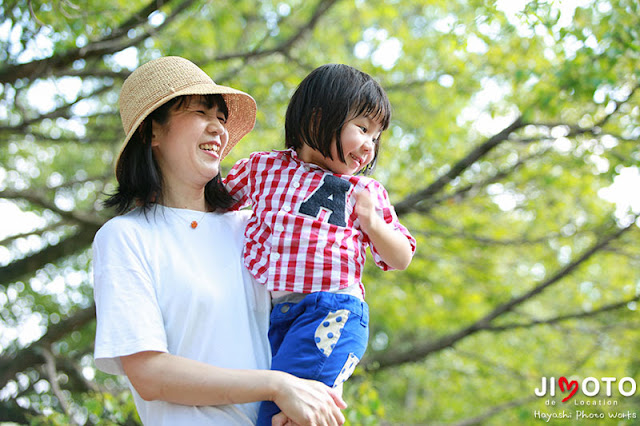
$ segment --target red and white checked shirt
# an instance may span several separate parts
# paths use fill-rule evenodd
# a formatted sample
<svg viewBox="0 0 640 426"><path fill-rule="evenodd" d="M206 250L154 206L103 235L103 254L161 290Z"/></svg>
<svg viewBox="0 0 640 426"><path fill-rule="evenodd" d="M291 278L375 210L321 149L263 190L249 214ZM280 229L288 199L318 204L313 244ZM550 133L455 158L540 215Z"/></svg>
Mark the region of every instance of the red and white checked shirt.
<svg viewBox="0 0 640 426"><path fill-rule="evenodd" d="M368 188L377 204L376 209L383 218L406 236L415 252L416 242L407 229L399 223L386 191L380 183L368 177L334 174L316 165L301 161L293 148L283 151L259 152L237 162L224 181L231 195L238 201L233 208L239 209L251 204L253 212L245 231L244 263L259 283L266 285L269 290L309 293L320 291L333 291L357 284L364 290L361 280L362 271L366 257L365 248L370 245L370 239L361 231L355 209L355 198L353 194ZM391 269L371 245L371 251L376 264L385 271Z"/></svg>

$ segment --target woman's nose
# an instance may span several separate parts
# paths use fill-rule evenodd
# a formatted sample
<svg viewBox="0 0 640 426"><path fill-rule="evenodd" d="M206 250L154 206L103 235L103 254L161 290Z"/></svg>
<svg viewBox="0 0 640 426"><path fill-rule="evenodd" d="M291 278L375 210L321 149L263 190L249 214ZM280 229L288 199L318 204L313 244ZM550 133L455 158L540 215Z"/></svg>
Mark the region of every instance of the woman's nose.
<svg viewBox="0 0 640 426"><path fill-rule="evenodd" d="M215 118L211 120L210 120L207 126L207 131L213 134L222 134L225 130L225 126L219 119Z"/></svg>

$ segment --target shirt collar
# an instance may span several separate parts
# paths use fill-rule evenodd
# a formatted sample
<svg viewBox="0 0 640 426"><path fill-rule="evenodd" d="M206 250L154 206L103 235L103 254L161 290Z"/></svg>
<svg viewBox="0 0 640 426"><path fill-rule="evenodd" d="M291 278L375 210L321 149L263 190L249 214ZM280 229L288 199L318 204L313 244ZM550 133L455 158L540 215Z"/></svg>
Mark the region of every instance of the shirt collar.
<svg viewBox="0 0 640 426"><path fill-rule="evenodd" d="M295 149L293 148L289 148L285 150L273 150L283 156L288 156L294 161L302 166L306 167L308 171L309 170L317 170L323 173L330 173L334 174L333 172L313 163L309 163L304 161L300 159Z"/></svg>

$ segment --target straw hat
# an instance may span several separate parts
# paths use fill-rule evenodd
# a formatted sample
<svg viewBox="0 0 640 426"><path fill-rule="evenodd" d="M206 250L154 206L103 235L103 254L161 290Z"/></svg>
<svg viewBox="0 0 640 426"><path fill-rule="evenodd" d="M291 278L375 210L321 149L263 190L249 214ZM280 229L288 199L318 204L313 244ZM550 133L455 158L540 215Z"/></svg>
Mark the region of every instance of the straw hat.
<svg viewBox="0 0 640 426"><path fill-rule="evenodd" d="M256 113L256 103L250 95L234 89L216 84L208 75L192 62L184 58L173 56L159 58L146 63L135 70L125 81L121 89L119 101L121 119L126 136L117 158L116 165L117 171L122 152L138 127L148 115L160 106L173 98L184 95L198 95L221 94L225 100L228 110L228 116L226 125L229 135L229 140L222 154L221 159L225 157L240 139L254 128Z"/></svg>

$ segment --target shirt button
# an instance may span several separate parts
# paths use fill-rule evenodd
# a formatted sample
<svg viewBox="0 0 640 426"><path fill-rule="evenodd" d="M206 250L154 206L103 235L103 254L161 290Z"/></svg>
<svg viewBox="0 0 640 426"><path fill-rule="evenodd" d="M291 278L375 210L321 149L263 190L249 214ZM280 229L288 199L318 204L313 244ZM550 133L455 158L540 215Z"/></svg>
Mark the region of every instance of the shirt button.
<svg viewBox="0 0 640 426"><path fill-rule="evenodd" d="M271 260L274 261L278 261L280 258L280 254L278 253L272 253L271 256Z"/></svg>
<svg viewBox="0 0 640 426"><path fill-rule="evenodd" d="M283 232L285 229L283 225L279 224L275 226L275 230L279 232Z"/></svg>
<svg viewBox="0 0 640 426"><path fill-rule="evenodd" d="M282 306L280 310L281 310L281 313L285 313L289 311L290 307L290 305L286 304Z"/></svg>
<svg viewBox="0 0 640 426"><path fill-rule="evenodd" d="M301 186L299 182L300 181L295 180L297 181L293 181L292 186L295 188L299 188Z"/></svg>
<svg viewBox="0 0 640 426"><path fill-rule="evenodd" d="M286 212L289 212L291 209L290 205L286 204L281 208Z"/></svg>

